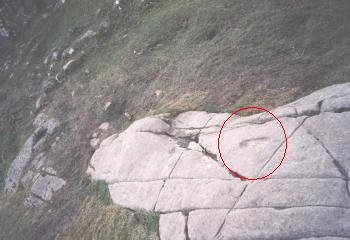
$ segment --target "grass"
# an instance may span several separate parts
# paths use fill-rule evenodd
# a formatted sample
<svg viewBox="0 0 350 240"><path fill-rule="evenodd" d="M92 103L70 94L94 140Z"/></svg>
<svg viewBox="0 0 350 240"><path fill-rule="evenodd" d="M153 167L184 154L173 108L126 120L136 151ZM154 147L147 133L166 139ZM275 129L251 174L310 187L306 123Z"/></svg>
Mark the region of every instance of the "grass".
<svg viewBox="0 0 350 240"><path fill-rule="evenodd" d="M198 91L199 92L187 93L179 96L173 100L169 100L157 107L157 110L150 111L149 114L172 113L174 114L179 113L186 111L195 110L199 108L205 101L208 94L206 92L202 92Z"/></svg>
<svg viewBox="0 0 350 240"><path fill-rule="evenodd" d="M99 181L91 181L89 185L86 188L88 195L93 196L100 200L103 204L108 205L112 204L112 200L109 192L108 185L105 181L101 180L97 180Z"/></svg>
<svg viewBox="0 0 350 240"><path fill-rule="evenodd" d="M90 240L97 239L102 240L125 239L141 239L150 240L159 239L158 232L158 226L159 216L155 214L137 212L111 205L106 205L97 198L95 197L86 197L81 208L79 213L72 222L71 226L65 234L61 234L56 238L57 240L80 239Z"/></svg>

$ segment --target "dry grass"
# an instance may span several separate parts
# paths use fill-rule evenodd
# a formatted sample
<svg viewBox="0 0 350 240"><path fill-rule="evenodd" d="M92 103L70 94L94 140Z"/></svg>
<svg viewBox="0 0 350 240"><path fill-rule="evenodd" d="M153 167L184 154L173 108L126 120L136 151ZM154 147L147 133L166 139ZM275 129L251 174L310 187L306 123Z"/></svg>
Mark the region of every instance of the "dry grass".
<svg viewBox="0 0 350 240"><path fill-rule="evenodd" d="M73 221L70 227L66 233L57 236L56 240L68 240L79 239L90 240L97 239L101 240L124 239L135 239L154 240L159 239L158 234L158 216L153 214L138 213L130 210L118 207L114 205L106 205L97 198L95 197L87 197L83 203L79 214Z"/></svg>

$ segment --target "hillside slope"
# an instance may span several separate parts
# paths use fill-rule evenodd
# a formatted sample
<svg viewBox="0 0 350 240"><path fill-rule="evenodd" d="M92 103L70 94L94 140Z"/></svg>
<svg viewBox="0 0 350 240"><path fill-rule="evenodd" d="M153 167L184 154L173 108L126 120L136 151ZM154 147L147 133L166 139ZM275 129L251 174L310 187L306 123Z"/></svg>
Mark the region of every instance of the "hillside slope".
<svg viewBox="0 0 350 240"><path fill-rule="evenodd" d="M33 131L33 121L40 113L59 120L61 128L47 139L45 143L33 152L33 158L43 152L46 157L45 167L52 167L67 184L39 207L24 207L23 202L31 191L31 186L18 186L17 193L10 197L1 191L0 214L0 239L75 239L79 237L86 239L158 239L158 216L112 206L105 183L92 181L85 173L94 148L91 139L102 139L113 133L123 131L133 120L155 113L168 112L177 113L189 110L204 110L210 112L225 112L244 105L258 105L268 109L282 105L322 87L349 81L350 43L350 4L347 0L331 1L286 1L220 0L216 1L202 0L143 0L118 1L102 0L70 0L54 9L42 9L37 16L19 36L14 49L0 65L0 178L3 189L9 166ZM109 122L107 129L99 129L100 124Z"/></svg>

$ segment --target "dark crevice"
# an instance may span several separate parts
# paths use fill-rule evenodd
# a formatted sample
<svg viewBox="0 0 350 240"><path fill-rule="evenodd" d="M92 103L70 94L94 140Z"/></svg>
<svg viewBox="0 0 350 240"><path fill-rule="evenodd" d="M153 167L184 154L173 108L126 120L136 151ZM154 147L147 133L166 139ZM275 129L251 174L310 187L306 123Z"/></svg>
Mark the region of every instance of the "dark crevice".
<svg viewBox="0 0 350 240"><path fill-rule="evenodd" d="M350 111L350 107L343 107L345 108L340 108L335 110L334 113L341 113Z"/></svg>
<svg viewBox="0 0 350 240"><path fill-rule="evenodd" d="M233 205L231 209L227 212L222 223L218 229L214 236L214 240L215 238L216 240L219 235L221 231L225 224L227 216L229 215L238 203L241 197L242 197L248 186L248 183L243 189L241 193L237 198L237 200Z"/></svg>
<svg viewBox="0 0 350 240"><path fill-rule="evenodd" d="M265 170L264 169L272 159L281 147L284 145L285 141L282 141L272 154L269 158L264 164L261 168L260 172L259 173L260 176L261 172L261 171ZM302 120L302 121L293 131L288 137L290 139L298 129L302 126L305 121L306 121L307 117Z"/></svg>
<svg viewBox="0 0 350 240"><path fill-rule="evenodd" d="M155 213L155 209L159 199L161 193L165 185L165 182L167 181L164 180L161 188L160 189L158 194L157 199L155 202L154 207L153 205L153 210Z"/></svg>
<svg viewBox="0 0 350 240"><path fill-rule="evenodd" d="M184 232L186 239L186 240L190 240L188 232L188 222L189 212L185 211L182 211L182 213L185 217L185 225Z"/></svg>

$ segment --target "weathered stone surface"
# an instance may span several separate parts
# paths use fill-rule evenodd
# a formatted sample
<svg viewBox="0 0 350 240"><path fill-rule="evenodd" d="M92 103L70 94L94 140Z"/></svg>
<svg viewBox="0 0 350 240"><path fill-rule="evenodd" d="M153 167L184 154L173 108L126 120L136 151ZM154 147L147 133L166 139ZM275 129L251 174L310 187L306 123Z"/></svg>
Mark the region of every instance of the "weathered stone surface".
<svg viewBox="0 0 350 240"><path fill-rule="evenodd" d="M158 196L160 191L164 184L164 181L153 181L149 182L129 182L115 183L108 186L110 191L111 197L116 204L127 207L135 209L143 209L148 211L152 211L157 201Z"/></svg>
<svg viewBox="0 0 350 240"><path fill-rule="evenodd" d="M294 135L289 138L287 153L282 165L268 178L341 178L343 176L334 163L331 157L320 143L310 134L306 130L303 126L296 131ZM282 146L275 154L266 166L261 172L267 174L277 167L281 160L284 152L284 146Z"/></svg>
<svg viewBox="0 0 350 240"><path fill-rule="evenodd" d="M205 127L208 122L213 116L214 114L209 113L205 112L191 111L183 113L179 114L173 121L172 124L173 128L201 128Z"/></svg>
<svg viewBox="0 0 350 240"><path fill-rule="evenodd" d="M170 125L162 119L166 119L166 115L162 116L161 114L159 117L147 117L143 119L135 121L126 131L127 132L145 132L160 133L158 134L164 133L168 133L170 129Z"/></svg>
<svg viewBox="0 0 350 240"><path fill-rule="evenodd" d="M317 238L311 237L313 238L308 238L298 239L301 240L349 240L349 238L335 237L323 237Z"/></svg>
<svg viewBox="0 0 350 240"><path fill-rule="evenodd" d="M321 108L323 112L338 112L349 111L350 109L350 94L344 97L339 97L327 99L323 101Z"/></svg>
<svg viewBox="0 0 350 240"><path fill-rule="evenodd" d="M90 163L92 167L87 170L93 178L106 180L107 182L128 181L145 181L163 179L167 178L178 160L183 150L178 146L175 140L167 136L154 134L146 132L132 132L134 133L121 135L109 145L105 145L96 151Z"/></svg>
<svg viewBox="0 0 350 240"><path fill-rule="evenodd" d="M347 190L346 180L340 179L270 179L272 180L257 181L249 185L235 207L238 208L274 207L282 208L287 207L318 206L327 206L350 207L350 199Z"/></svg>
<svg viewBox="0 0 350 240"><path fill-rule="evenodd" d="M208 210L197 210L189 212L188 221L188 234L190 239L192 240L213 239L218 231L226 216L230 209L210 209Z"/></svg>
<svg viewBox="0 0 350 240"><path fill-rule="evenodd" d="M282 165L275 171L283 156L286 145L284 135L279 123L270 115L266 113L255 114L247 117L233 115L222 130L220 142L220 148L226 164L233 170L242 175L251 178L260 177L273 172L267 179L251 182L235 178L223 165L218 154L218 136L222 124L231 115L227 113L186 112L175 116L164 114L137 120L125 131L105 139L93 155L88 171L94 179L102 179L108 182L112 198L115 203L133 209L139 209L161 213L160 226L160 239L330 239L346 239L350 237L350 197L349 193L350 151L349 145L350 135L350 113L349 109L350 83L325 88L301 99L271 111L282 123L288 137L288 148Z"/></svg>
<svg viewBox="0 0 350 240"><path fill-rule="evenodd" d="M170 212L197 209L210 209L231 208L238 198L244 189L245 183L238 180L223 180L201 179L169 179L165 184L160 194L155 210L161 212Z"/></svg>
<svg viewBox="0 0 350 240"><path fill-rule="evenodd" d="M324 113L310 118L305 121L304 127L309 130L314 137L327 149L334 159L338 164L338 168L345 174L349 177L350 175L350 157L349 150L350 130L349 126L350 120L350 112L345 112L341 113Z"/></svg>
<svg viewBox="0 0 350 240"><path fill-rule="evenodd" d="M316 236L320 237L333 236L350 236L350 223L349 219L350 209L327 207L313 207L290 208L282 210L278 210L270 208L263 208L241 209L234 210L228 214L224 225L217 239L231 239L242 240L259 239L263 240L278 239L294 239L311 237Z"/></svg>
<svg viewBox="0 0 350 240"><path fill-rule="evenodd" d="M35 195L46 201L48 201L52 199L53 193L57 191L63 187L66 183L64 180L58 177L49 175L45 175L47 176L39 176L35 181L31 189L31 192Z"/></svg>
<svg viewBox="0 0 350 240"><path fill-rule="evenodd" d="M319 90L309 95L299 99L287 105L290 106L303 106L311 104L316 104L326 99L335 98L333 97L341 96L345 96L350 94L350 82L346 83L333 85Z"/></svg>
<svg viewBox="0 0 350 240"><path fill-rule="evenodd" d="M187 217L180 212L177 213L163 214L160 215L159 230L160 238L163 240L186 240L186 236L185 232Z"/></svg>
<svg viewBox="0 0 350 240"><path fill-rule="evenodd" d="M272 121L262 124L247 125L246 127L239 127L222 132L220 139L220 144L221 154L227 166L233 171L243 176L250 178L260 177L259 174L260 170L273 155L280 145L284 143L284 134L281 127L277 121ZM207 151L218 155L217 145L218 133L201 136L199 138L199 142ZM287 135L290 135L300 124L296 119L290 118L282 118L281 120L284 125Z"/></svg>

